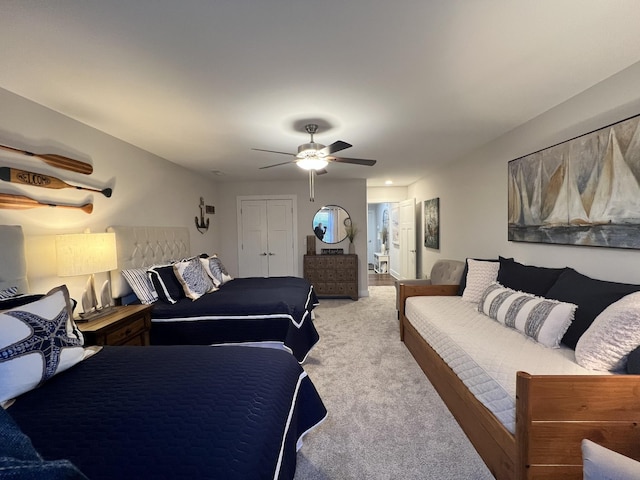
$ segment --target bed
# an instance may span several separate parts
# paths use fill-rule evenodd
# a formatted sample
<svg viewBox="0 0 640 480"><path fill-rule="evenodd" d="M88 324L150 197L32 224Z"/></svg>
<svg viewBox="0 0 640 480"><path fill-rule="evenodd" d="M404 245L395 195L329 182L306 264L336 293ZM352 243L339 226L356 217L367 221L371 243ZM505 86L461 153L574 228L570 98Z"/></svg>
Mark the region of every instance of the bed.
<svg viewBox="0 0 640 480"><path fill-rule="evenodd" d="M20 469L21 474L41 474L30 478L52 478L64 468L66 476L57 478L86 478L96 479L137 478L292 479L295 473L296 455L305 434L325 419L326 410L311 381L294 357L284 350L243 346L215 346L83 347L81 335L70 318L72 306L65 286L60 286L43 296L12 297L13 309L0 308L0 400L6 408L0 416L0 470ZM0 290L5 290L19 284L19 293L28 290L20 226L0 226L0 240L10 261L0 265ZM55 333L51 341L33 342L35 332L12 338L24 325L32 325L31 331L36 332L40 326ZM18 298L24 298L25 305L15 305Z"/></svg>
<svg viewBox="0 0 640 480"><path fill-rule="evenodd" d="M415 325L415 317L408 309L407 300L412 297L444 296L458 300L459 285L413 285L400 283L399 288L400 322L400 337L433 385L496 479L582 479L581 439L588 438L633 458L640 458L638 423L640 412L638 405L640 378L636 375L535 375L522 371L515 372L515 429L507 428L497 415L474 395L463 379L454 371L464 363L464 357L459 357L451 365L445 361L434 345L430 344ZM434 317L458 316L460 310L452 307L445 299L429 304ZM491 349L501 349L501 343L492 335ZM479 389L487 394L491 393L486 384L480 384ZM437 310L434 305L448 306Z"/></svg>
<svg viewBox="0 0 640 480"><path fill-rule="evenodd" d="M157 345L242 343L260 343L275 344L288 350L302 363L319 338L311 317L318 300L312 285L306 279L295 277L256 278L235 278L220 285L217 291L203 296L194 301L189 298L177 298L175 303L156 301L152 313L151 343ZM188 229L181 227L147 227L113 226L106 230L115 233L118 255L118 270L111 272L112 295L117 299L130 298L132 293L131 286L123 276L123 271L163 264L190 256Z"/></svg>

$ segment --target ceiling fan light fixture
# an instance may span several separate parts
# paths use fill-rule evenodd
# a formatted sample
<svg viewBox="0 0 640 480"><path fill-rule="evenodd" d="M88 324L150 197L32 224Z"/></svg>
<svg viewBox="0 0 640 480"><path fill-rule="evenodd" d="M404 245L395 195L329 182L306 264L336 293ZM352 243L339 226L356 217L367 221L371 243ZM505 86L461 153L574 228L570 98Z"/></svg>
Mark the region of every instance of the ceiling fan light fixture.
<svg viewBox="0 0 640 480"><path fill-rule="evenodd" d="M328 165L328 161L322 158L317 157L313 156L315 157L310 157L302 158L296 162L299 167L306 170L319 170L323 169Z"/></svg>
<svg viewBox="0 0 640 480"><path fill-rule="evenodd" d="M321 144L313 142L303 144L298 147L298 152L296 156L297 158L320 157L326 156L319 151L325 147L325 146Z"/></svg>

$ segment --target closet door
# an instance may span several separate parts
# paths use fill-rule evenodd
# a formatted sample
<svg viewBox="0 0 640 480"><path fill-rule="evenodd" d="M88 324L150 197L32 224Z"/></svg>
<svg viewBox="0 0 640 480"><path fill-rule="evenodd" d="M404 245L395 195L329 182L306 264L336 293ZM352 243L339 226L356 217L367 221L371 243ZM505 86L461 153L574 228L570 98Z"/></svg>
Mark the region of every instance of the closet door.
<svg viewBox="0 0 640 480"><path fill-rule="evenodd" d="M269 276L267 216L267 203L263 200L243 200L241 203L240 216L239 220L241 227L241 234L239 250L239 277L265 277Z"/></svg>
<svg viewBox="0 0 640 480"><path fill-rule="evenodd" d="M293 257L292 200L267 200L267 212L268 276L284 276L295 275L293 268Z"/></svg>
<svg viewBox="0 0 640 480"><path fill-rule="evenodd" d="M295 271L293 204L291 199L254 199L249 200L240 200L239 205L239 273L239 277L260 277L297 275Z"/></svg>

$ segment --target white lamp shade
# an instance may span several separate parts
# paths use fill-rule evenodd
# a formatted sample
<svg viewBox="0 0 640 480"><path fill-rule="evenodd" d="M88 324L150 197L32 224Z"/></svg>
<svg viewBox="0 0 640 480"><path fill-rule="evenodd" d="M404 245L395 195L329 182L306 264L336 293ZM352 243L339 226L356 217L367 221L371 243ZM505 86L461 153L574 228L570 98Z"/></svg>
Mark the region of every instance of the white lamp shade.
<svg viewBox="0 0 640 480"><path fill-rule="evenodd" d="M57 267L59 276L74 276L91 274L113 270L117 268L116 242L114 233L89 233L87 234L68 234L56 236Z"/></svg>

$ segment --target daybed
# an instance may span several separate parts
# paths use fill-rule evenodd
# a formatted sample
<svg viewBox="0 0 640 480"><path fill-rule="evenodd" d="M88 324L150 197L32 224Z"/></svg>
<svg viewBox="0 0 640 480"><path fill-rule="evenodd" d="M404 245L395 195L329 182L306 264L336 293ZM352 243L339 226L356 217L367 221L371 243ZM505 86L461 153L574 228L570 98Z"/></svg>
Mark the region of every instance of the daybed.
<svg viewBox="0 0 640 480"><path fill-rule="evenodd" d="M588 439L635 459L640 459L640 376L620 372L630 351L640 344L640 294L634 294L640 286L593 280L571 269L548 269L522 265L508 258L488 262L469 261L460 285L399 285L400 336L495 477L499 479L582 479L581 440ZM565 309L570 319L548 316L553 319L539 322L535 331L511 317L521 301ZM631 326L616 333L616 314ZM616 368L615 372L595 370L601 361ZM604 347L602 351L590 351L599 340ZM611 338L599 338L603 332L611 332ZM509 304L514 309L505 319ZM626 308L628 316L619 315ZM544 346L537 342L552 342Z"/></svg>
<svg viewBox="0 0 640 480"><path fill-rule="evenodd" d="M213 292L194 298L188 298L175 275L171 262L190 257L188 229L181 227L146 227L112 226L106 230L115 233L118 257L118 269L111 272L112 295L120 300L133 296L131 277L140 282L147 281L147 273L152 266L160 266L152 269L153 284L160 299L148 298L138 291L137 300L154 304L152 311L151 345L246 343L267 342L276 343L292 353L302 363L319 338L311 317L311 311L319 303L313 287L306 279L295 277L246 278L230 278L218 258L210 257L221 280Z"/></svg>
<svg viewBox="0 0 640 480"><path fill-rule="evenodd" d="M142 478L292 479L295 473L296 453L305 434L326 417L326 410L311 381L293 356L282 350L244 346L217 346L83 347L82 335L72 320L72 306L66 286L57 287L46 295L18 295L28 289L20 226L0 226L0 239L3 249L0 259L0 297L8 297L0 306L0 403L6 410L0 410L0 473L11 478L88 478L95 479Z"/></svg>

